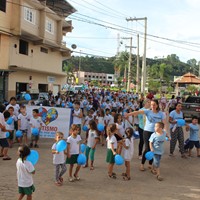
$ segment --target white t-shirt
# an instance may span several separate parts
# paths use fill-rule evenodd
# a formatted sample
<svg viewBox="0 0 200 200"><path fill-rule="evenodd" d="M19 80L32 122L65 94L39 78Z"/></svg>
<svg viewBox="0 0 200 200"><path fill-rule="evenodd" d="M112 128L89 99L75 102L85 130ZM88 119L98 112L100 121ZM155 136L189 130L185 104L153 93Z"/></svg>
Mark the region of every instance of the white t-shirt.
<svg viewBox="0 0 200 200"><path fill-rule="evenodd" d="M111 115L109 115L109 121L108 125L115 123L114 122L114 117Z"/></svg>
<svg viewBox="0 0 200 200"><path fill-rule="evenodd" d="M61 164L65 163L65 160L64 151L60 151L62 152L59 152L59 154L53 154L53 164ZM56 150L56 144L58 143L54 143L52 147L52 150Z"/></svg>
<svg viewBox="0 0 200 200"><path fill-rule="evenodd" d="M31 116L26 113L24 116L21 112L18 116L18 120L22 121L21 122L21 125L20 130L24 130L28 129L29 125L29 122L31 118Z"/></svg>
<svg viewBox="0 0 200 200"><path fill-rule="evenodd" d="M95 143L95 139L98 138L98 135L95 130L89 130L88 135L87 142L87 146L91 148L93 147Z"/></svg>
<svg viewBox="0 0 200 200"><path fill-rule="evenodd" d="M4 116L1 112L0 114L0 124L4 126L6 126L5 119L4 120ZM1 130L1 127L0 129L0 139L6 138L6 133Z"/></svg>
<svg viewBox="0 0 200 200"><path fill-rule="evenodd" d="M113 134L110 138L108 137L106 138L107 144L107 148L110 149L111 149L111 144L113 144L114 149L117 149L117 141L115 136Z"/></svg>
<svg viewBox="0 0 200 200"><path fill-rule="evenodd" d="M38 128L38 130L41 126L42 122L41 117L36 117L38 118L31 117L30 120L30 124L32 128Z"/></svg>
<svg viewBox="0 0 200 200"><path fill-rule="evenodd" d="M67 138L67 143L71 144L70 145L70 153L71 155L78 154L79 154L80 150L80 143L81 139L80 135L77 135L77 136L75 139L72 135Z"/></svg>
<svg viewBox="0 0 200 200"><path fill-rule="evenodd" d="M104 119L106 123L107 124L108 124L110 119L110 115L108 114L109 115L105 115Z"/></svg>
<svg viewBox="0 0 200 200"><path fill-rule="evenodd" d="M31 162L24 160L24 161L23 163L21 158L20 157L17 161L16 165L17 169L17 173L18 185L20 187L29 187L33 185L33 183L32 174L30 173L34 172L35 169Z"/></svg>
<svg viewBox="0 0 200 200"><path fill-rule="evenodd" d="M81 118L74 116L73 119L73 124L82 124L82 118ZM78 110L74 110L74 114L77 115L79 115L81 113L81 109L79 108Z"/></svg>
<svg viewBox="0 0 200 200"><path fill-rule="evenodd" d="M97 116L96 119L98 120L98 124L103 124L105 127L105 121L104 123L105 119L104 118L106 117Z"/></svg>
<svg viewBox="0 0 200 200"><path fill-rule="evenodd" d="M131 139L126 138L125 141L125 146L129 147L127 148L129 149L122 148L124 149L123 152L124 158L126 161L130 161L132 159L134 151L134 141L132 136Z"/></svg>
<svg viewBox="0 0 200 200"><path fill-rule="evenodd" d="M116 126L120 134L123 136L125 135L124 123L123 122L120 124L116 123Z"/></svg>
<svg viewBox="0 0 200 200"><path fill-rule="evenodd" d="M92 117L86 116L85 119L85 125L88 126L90 120L93 120L94 119L93 115Z"/></svg>

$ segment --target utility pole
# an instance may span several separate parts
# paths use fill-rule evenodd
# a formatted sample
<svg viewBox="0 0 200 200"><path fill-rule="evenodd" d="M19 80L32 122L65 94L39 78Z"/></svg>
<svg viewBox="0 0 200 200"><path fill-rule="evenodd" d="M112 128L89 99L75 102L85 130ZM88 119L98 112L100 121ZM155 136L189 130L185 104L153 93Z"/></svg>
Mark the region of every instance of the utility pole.
<svg viewBox="0 0 200 200"><path fill-rule="evenodd" d="M130 51L129 60L128 71L128 75L127 90L129 93L130 89L130 85L131 71L132 56L132 36L130 39Z"/></svg>
<svg viewBox="0 0 200 200"><path fill-rule="evenodd" d="M140 57L139 56L139 34L137 34L137 65L136 80L136 91L138 94L139 90L139 63L140 65L139 61Z"/></svg>
<svg viewBox="0 0 200 200"><path fill-rule="evenodd" d="M135 21L144 20L145 22L144 38L144 49L143 58L142 65L141 84L141 92L144 93L145 91L146 75L146 48L147 32L147 17L143 17L145 18L128 18L125 20L130 21Z"/></svg>

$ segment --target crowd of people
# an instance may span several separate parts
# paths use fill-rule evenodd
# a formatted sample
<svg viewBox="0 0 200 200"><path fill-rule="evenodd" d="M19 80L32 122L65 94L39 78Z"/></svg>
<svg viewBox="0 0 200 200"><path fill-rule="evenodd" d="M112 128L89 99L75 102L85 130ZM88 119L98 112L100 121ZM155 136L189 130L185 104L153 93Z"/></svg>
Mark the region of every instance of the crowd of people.
<svg viewBox="0 0 200 200"><path fill-rule="evenodd" d="M114 171L115 159L116 154L122 155L125 161L125 172L122 173L123 179L127 181L131 179L131 161L133 157L134 149L134 139L139 138L137 157L141 160L140 170L145 172L146 153L151 151L155 153L153 159L149 160L149 168L152 174L156 175L157 180L162 181L163 179L160 173L160 163L164 150L164 140L170 140L170 148L169 155L173 157L177 141L178 139L181 157L185 158L192 155L192 150L195 145L198 157L200 157L199 132L198 119L193 117L192 122L186 125L186 129L189 133L188 145L185 145L184 138L183 127L177 124L177 120L183 119L183 114L181 110L181 99L174 96L168 100L163 93L159 99L155 99L152 93L146 95L123 91L113 92L109 90L99 89L87 89L71 96L59 94L55 97L49 92L49 102L44 102L43 106L60 107L65 108L69 107L72 109L71 116L71 124L67 141L68 145L66 151L58 152L56 149L56 145L59 141L64 139L64 134L60 132L55 133L55 142L52 147L53 161L55 168L55 184L60 187L63 183L63 176L66 171L66 164L70 164L69 171L69 181L72 182L76 180L80 180L79 171L82 168L77 163L77 158L80 153L80 144L85 142L86 146L85 154L87 159L84 168L90 167L90 170L94 170L95 151L98 144L104 146L107 142L107 150L106 161L108 164L108 177L115 180L117 176ZM20 196L21 200L26 194L31 200L31 196L34 189L32 175L35 171L34 167L26 158L30 153L30 148L39 148L38 144L39 136L31 135L31 142L28 144L27 129L37 128L40 132L42 124L41 118L38 114L38 109L33 109L31 117L27 114L25 105L18 105L15 97L11 97L9 104L5 107L2 103L0 106L0 139L1 151L0 156L5 160L11 159L8 155L8 149L13 147L14 135L19 129L23 134L16 139L20 146L18 151L19 157L17 164L18 183ZM104 130L97 129L99 124L104 125ZM167 131L168 124L170 125L169 132ZM77 165L73 173L74 164ZM83 127L87 128L82 131ZM11 119L12 122L7 122Z"/></svg>

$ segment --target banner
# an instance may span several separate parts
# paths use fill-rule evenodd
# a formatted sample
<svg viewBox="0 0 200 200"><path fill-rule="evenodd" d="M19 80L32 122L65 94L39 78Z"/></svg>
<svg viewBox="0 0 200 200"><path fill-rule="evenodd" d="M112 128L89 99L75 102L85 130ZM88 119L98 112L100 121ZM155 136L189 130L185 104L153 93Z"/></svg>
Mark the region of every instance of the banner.
<svg viewBox="0 0 200 200"><path fill-rule="evenodd" d="M63 132L65 140L67 138L69 134L70 122L71 113L71 109L67 108L48 107L32 106L27 106L26 109L27 109L27 113L31 115L32 117L32 110L34 109L38 109L39 111L39 116L41 117L42 121L42 128L40 132L40 137L43 138L55 138L55 133L58 131Z"/></svg>

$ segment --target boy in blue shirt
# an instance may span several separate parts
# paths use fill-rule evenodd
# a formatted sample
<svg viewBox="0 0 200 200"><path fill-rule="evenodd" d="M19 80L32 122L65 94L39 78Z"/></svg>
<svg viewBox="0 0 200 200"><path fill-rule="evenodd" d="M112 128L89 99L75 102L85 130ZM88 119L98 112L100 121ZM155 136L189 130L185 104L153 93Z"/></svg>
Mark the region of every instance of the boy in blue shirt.
<svg viewBox="0 0 200 200"><path fill-rule="evenodd" d="M160 175L160 161L162 156L164 152L164 142L166 138L166 132L162 129L164 129L164 123L162 122L157 122L155 125L155 131L151 136L149 140L150 151L154 152L153 163L153 169L151 171L155 176L156 174L157 180L162 181L163 179ZM167 137L169 138L168 135Z"/></svg>
<svg viewBox="0 0 200 200"><path fill-rule="evenodd" d="M190 123L190 124L186 126L186 130L189 131L190 131L189 142L189 152L188 156L191 156L191 153L194 146L196 147L197 153L197 157L200 157L200 148L199 137L199 133L198 118L194 116L193 118L192 116L192 123Z"/></svg>

